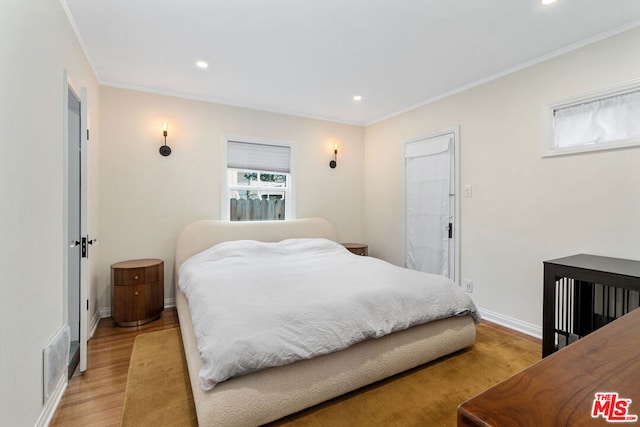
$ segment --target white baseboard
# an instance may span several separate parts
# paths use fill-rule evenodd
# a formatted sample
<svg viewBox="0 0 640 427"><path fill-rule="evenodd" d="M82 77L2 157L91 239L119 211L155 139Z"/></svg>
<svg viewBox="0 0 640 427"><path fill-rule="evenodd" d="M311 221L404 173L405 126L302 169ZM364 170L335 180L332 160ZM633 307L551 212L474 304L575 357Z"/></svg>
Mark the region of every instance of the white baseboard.
<svg viewBox="0 0 640 427"><path fill-rule="evenodd" d="M108 307L103 307L98 310L100 319L101 318L106 318L111 317L111 308L110 306Z"/></svg>
<svg viewBox="0 0 640 427"><path fill-rule="evenodd" d="M100 318L101 318L99 310L97 310L94 314L94 315L91 319L89 325L89 333L87 338L89 339L94 335L95 331L97 328Z"/></svg>
<svg viewBox="0 0 640 427"><path fill-rule="evenodd" d="M68 383L68 375L66 370L63 375L62 375L49 399L45 404L44 408L36 422L35 427L45 427L49 425L53 417L63 395L67 387Z"/></svg>
<svg viewBox="0 0 640 427"><path fill-rule="evenodd" d="M111 317L111 307L109 306L107 307L103 307L99 309L99 317L102 318L106 318ZM174 307L176 306L176 302L175 298L166 298L164 301L164 306L165 308L170 307Z"/></svg>
<svg viewBox="0 0 640 427"><path fill-rule="evenodd" d="M541 326L529 323L482 308L478 308L482 318L500 325L526 334L541 339L542 337L542 330Z"/></svg>

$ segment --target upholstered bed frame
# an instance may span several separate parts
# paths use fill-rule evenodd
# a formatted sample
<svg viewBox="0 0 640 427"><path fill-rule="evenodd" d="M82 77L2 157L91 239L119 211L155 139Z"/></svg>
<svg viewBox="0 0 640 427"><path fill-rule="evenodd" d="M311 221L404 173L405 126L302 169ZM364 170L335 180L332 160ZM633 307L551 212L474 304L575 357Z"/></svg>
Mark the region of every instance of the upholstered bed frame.
<svg viewBox="0 0 640 427"><path fill-rule="evenodd" d="M213 390L205 392L200 388L199 375L201 361L194 334L188 303L183 293L178 289L176 273L176 302L199 426L243 426L264 424L417 366L472 345L475 339L475 324L470 316L454 317L418 326L380 338L365 341L338 352L280 367L272 368L228 380L217 385ZM337 241L336 231L327 221L319 218L289 221L242 222L200 221L188 225L178 237L175 264L176 272L188 257L216 244L226 241L248 239L263 241L278 241L289 238L320 237Z"/></svg>

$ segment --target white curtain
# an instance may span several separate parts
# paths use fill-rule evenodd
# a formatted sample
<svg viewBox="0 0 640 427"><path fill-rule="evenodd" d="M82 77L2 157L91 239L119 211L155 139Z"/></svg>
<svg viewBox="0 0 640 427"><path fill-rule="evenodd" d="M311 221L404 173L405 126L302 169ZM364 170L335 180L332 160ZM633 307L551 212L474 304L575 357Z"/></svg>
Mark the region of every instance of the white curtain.
<svg viewBox="0 0 640 427"><path fill-rule="evenodd" d="M555 109L553 122L554 144L555 148L562 148L627 140L640 137L640 90L636 90L582 103L576 105Z"/></svg>
<svg viewBox="0 0 640 427"><path fill-rule="evenodd" d="M450 218L449 206L452 139L450 134L407 144L405 152L405 190L406 234L405 263L408 268L449 277L449 235L448 230Z"/></svg>

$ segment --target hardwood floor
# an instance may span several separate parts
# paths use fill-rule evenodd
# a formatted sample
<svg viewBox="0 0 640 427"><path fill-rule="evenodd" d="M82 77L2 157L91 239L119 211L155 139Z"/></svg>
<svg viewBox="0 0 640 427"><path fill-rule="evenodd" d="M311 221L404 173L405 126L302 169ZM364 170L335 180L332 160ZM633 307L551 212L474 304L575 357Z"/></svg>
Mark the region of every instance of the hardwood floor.
<svg viewBox="0 0 640 427"><path fill-rule="evenodd" d="M393 377L278 421L273 425L345 425L354 423L364 425L418 425L427 421L442 420L437 423L429 422L425 425L455 425L455 406L465 400L539 360L541 355L541 340L484 321L478 326L476 343L473 348ZM116 327L110 319L102 319L94 335L88 343L88 370L84 374L74 373L50 426L120 426L129 363L135 337L139 334L180 326L175 308L167 308L159 320L143 326L127 328ZM450 378L454 375L465 378L464 384L451 384ZM442 404L446 396L457 404Z"/></svg>
<svg viewBox="0 0 640 427"><path fill-rule="evenodd" d="M160 319L145 325L134 327L117 327L110 318L101 320L95 333L88 343L88 370L82 374L76 372L71 379L50 425L55 426L93 426L119 426L121 418L129 364L135 337L140 334L179 326L176 308L166 308Z"/></svg>

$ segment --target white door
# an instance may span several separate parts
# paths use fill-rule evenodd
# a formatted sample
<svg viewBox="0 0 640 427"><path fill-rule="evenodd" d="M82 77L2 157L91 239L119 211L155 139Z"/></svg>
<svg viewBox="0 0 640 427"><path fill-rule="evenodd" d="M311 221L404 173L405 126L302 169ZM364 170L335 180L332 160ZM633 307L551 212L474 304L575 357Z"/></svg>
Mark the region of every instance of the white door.
<svg viewBox="0 0 640 427"><path fill-rule="evenodd" d="M88 124L88 98L87 89L83 87L81 90L80 143L80 175L81 179L80 186L81 201L80 206L80 227L84 252L81 257L80 286L80 357L79 368L82 373L87 370L87 350L88 328L89 298L88 290L89 272L89 246L95 240L90 240L88 234L88 141L89 137Z"/></svg>
<svg viewBox="0 0 640 427"><path fill-rule="evenodd" d="M79 364L80 371L85 371L87 366L86 353L88 322L88 247L90 243L87 234L87 92L85 88L80 89L80 97L69 82L65 72L65 79L67 94L67 107L66 134L67 158L66 223L68 250L66 256L66 322L70 329L70 369Z"/></svg>
<svg viewBox="0 0 640 427"><path fill-rule="evenodd" d="M407 268L445 276L457 282L458 278L457 244L458 227L456 179L457 163L457 130L452 130L406 143L404 153L404 263Z"/></svg>
<svg viewBox="0 0 640 427"><path fill-rule="evenodd" d="M81 128L80 120L81 114L80 108L81 102L78 96L69 86L68 91L67 126L67 237L69 244L67 259L67 321L70 331L70 351L69 370L71 374L79 362L80 352L80 315L81 311L80 296L81 258L82 254L81 213L81 140L80 136Z"/></svg>

